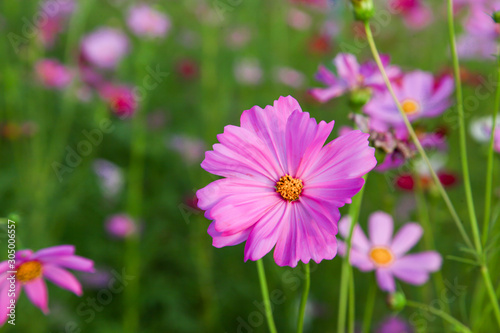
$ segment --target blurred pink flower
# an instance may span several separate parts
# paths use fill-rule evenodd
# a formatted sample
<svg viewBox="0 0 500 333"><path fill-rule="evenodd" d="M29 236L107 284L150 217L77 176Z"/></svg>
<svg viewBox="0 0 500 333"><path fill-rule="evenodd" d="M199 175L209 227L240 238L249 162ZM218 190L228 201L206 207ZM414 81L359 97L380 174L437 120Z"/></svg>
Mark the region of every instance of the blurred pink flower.
<svg viewBox="0 0 500 333"><path fill-rule="evenodd" d="M376 332L379 333L411 333L414 331L407 321L403 320L396 316L390 316L385 319L379 326Z"/></svg>
<svg viewBox="0 0 500 333"><path fill-rule="evenodd" d="M233 49L239 49L247 45L251 38L251 32L249 28L247 27L237 27L233 29L232 29L226 37L226 41L229 47Z"/></svg>
<svg viewBox="0 0 500 333"><path fill-rule="evenodd" d="M287 15L287 23L293 28L297 30L305 30L311 27L312 21L312 19L310 15L294 7L290 7L290 8Z"/></svg>
<svg viewBox="0 0 500 333"><path fill-rule="evenodd" d="M1 278L0 291L0 324L4 324L8 320L9 308L14 301L15 303L24 288L27 296L32 303L46 314L49 312L48 305L48 295L47 288L44 278L50 281L60 287L68 290L79 296L82 296L82 289L80 284L76 278L65 269L70 269L89 272L94 272L94 265L93 261L79 256L74 255L76 249L71 245L61 245L40 250L34 253L29 249L17 251L15 259L15 267L11 267L12 263L8 261L4 261L0 263L0 274ZM13 296L10 291L15 283L15 292ZM8 271L18 271L14 274L8 273Z"/></svg>
<svg viewBox="0 0 500 333"><path fill-rule="evenodd" d="M243 59L238 61L237 61L234 67L234 73L236 81L242 84L252 85L256 85L260 83L262 79L263 73L260 63L257 59Z"/></svg>
<svg viewBox="0 0 500 333"><path fill-rule="evenodd" d="M107 160L101 159L96 159L93 164L93 169L96 174L99 178L99 184L103 193L104 197L108 199L116 199L121 192L123 188L124 182L124 176L122 170L115 164Z"/></svg>
<svg viewBox="0 0 500 333"><path fill-rule="evenodd" d="M108 233L112 236L118 238L126 238L137 233L138 231L137 224L129 215L125 214L116 214L107 219L105 226Z"/></svg>
<svg viewBox="0 0 500 333"><path fill-rule="evenodd" d="M206 149L206 146L203 140L192 138L182 135L174 135L168 142L168 147L178 152L182 156L184 161L188 164L192 164L197 163L202 160Z"/></svg>
<svg viewBox="0 0 500 333"><path fill-rule="evenodd" d="M120 30L112 28L103 27L84 37L81 44L82 52L85 59L94 65L106 69L113 69L118 63L128 52L129 44L127 36Z"/></svg>
<svg viewBox="0 0 500 333"><path fill-rule="evenodd" d="M427 281L431 272L437 271L441 268L442 260L440 254L434 251L429 251L411 254L406 254L419 240L423 233L422 227L416 223L407 223L399 230L393 238L393 218L385 212L378 211L370 214L368 225L370 240L366 237L360 226L356 224L352 237L352 246L350 254L350 264L365 272L375 270L378 284L381 289L388 292L396 292L394 277L413 285L422 285ZM349 233L351 222L350 216L345 216L339 223L339 232L345 239ZM339 241L339 254L344 256L346 252L346 243Z"/></svg>
<svg viewBox="0 0 500 333"><path fill-rule="evenodd" d="M175 67L176 71L183 79L190 80L195 78L198 76L199 68L197 63L193 60L188 58L184 58L176 62Z"/></svg>
<svg viewBox="0 0 500 333"><path fill-rule="evenodd" d="M481 143L487 143L490 141L491 133L493 126L493 122L492 117L482 117L471 122L470 129L471 136L477 141ZM500 118L497 119L495 127L494 142L494 149L500 153Z"/></svg>
<svg viewBox="0 0 500 333"><path fill-rule="evenodd" d="M167 34L171 27L171 22L167 15L156 10L145 4L141 4L135 6L130 9L127 20L127 23L132 32L138 36L145 37L163 37Z"/></svg>
<svg viewBox="0 0 500 333"><path fill-rule="evenodd" d="M274 258L277 265L295 267L299 261L308 263L311 259L318 263L324 259L332 259L337 253L336 237L337 225L340 215L338 208L344 206L362 187L364 183L362 176L371 170L375 165L374 149L368 146L368 134L353 131L323 146L333 128L333 122L327 123L323 121L318 124L307 112L303 112L297 101L292 96L278 98L273 105L262 108L255 106L241 115L240 126L226 126L223 134L217 136L220 143L214 145L212 151L207 151L201 167L211 173L225 178L217 180L197 191L198 207L206 211L205 217L213 221L208 228L215 247L232 246L246 241L244 260L259 260L274 248Z"/></svg>
<svg viewBox="0 0 500 333"><path fill-rule="evenodd" d="M305 75L302 73L292 68L286 67L278 67L275 71L276 80L281 83L288 86L296 89L300 88L304 85L305 79Z"/></svg>
<svg viewBox="0 0 500 333"><path fill-rule="evenodd" d="M364 88L371 88L377 90L382 90L385 86L381 75L374 61L367 62L361 65L358 63L354 55L345 53L339 53L333 61L337 71L337 76L321 64L315 78L329 87L325 88L314 88L309 91L319 102L326 102L331 99L352 91ZM389 56L383 56L382 59L388 75L391 80L397 78L400 74L400 70L398 67L389 65Z"/></svg>
<svg viewBox="0 0 500 333"><path fill-rule="evenodd" d="M400 84L394 85L394 91L400 102L403 109L411 122L421 118L430 118L438 116L452 105L451 98L454 88L453 78L444 75L438 82L434 79L431 73L420 71L413 71L403 76ZM395 128L397 137L405 135L407 131L403 118L400 114L389 92L386 89L383 94L376 94L371 101L364 106L363 110L370 118L370 124L371 128L380 132L384 132L391 128Z"/></svg>
<svg viewBox="0 0 500 333"><path fill-rule="evenodd" d="M56 1L58 0L48 0L41 3L39 13L39 15L44 15L47 19L39 26L41 39L45 47L50 47L54 44L56 36L65 29L66 24L69 18L75 9L76 5L74 0Z"/></svg>
<svg viewBox="0 0 500 333"><path fill-rule="evenodd" d="M38 61L35 65L35 70L38 77L42 84L49 88L62 89L68 86L72 79L72 75L70 71L63 65L59 61L52 59L43 59Z"/></svg>
<svg viewBox="0 0 500 333"><path fill-rule="evenodd" d="M137 109L138 103L134 94L132 88L124 85L104 84L99 88L99 94L108 104L113 113L119 117L126 118L133 116Z"/></svg>
<svg viewBox="0 0 500 333"><path fill-rule="evenodd" d="M389 5L393 10L399 12L403 17L405 23L409 28L417 30L421 29L429 25L432 21L433 17L431 9L421 0L392 0Z"/></svg>

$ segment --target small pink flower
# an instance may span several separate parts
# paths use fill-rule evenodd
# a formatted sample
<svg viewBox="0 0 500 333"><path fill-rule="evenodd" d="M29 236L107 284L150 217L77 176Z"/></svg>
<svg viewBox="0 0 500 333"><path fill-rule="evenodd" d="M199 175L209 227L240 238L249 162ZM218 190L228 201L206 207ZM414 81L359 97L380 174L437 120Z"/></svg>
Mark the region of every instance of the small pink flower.
<svg viewBox="0 0 500 333"><path fill-rule="evenodd" d="M120 238L126 238L137 233L137 225L135 221L129 216L125 214L118 214L110 217L106 222L106 229L109 234L115 237Z"/></svg>
<svg viewBox="0 0 500 333"><path fill-rule="evenodd" d="M74 11L76 6L74 0L56 1L58 0L47 0L42 3L40 7L40 14L46 17L44 23L39 25L41 41L45 47L52 47L58 34L65 30L67 21Z"/></svg>
<svg viewBox="0 0 500 333"><path fill-rule="evenodd" d="M182 157L185 162L190 165L195 163L199 163L203 158L206 148L205 142L203 140L192 138L182 135L175 135L168 141L168 147L178 152Z"/></svg>
<svg viewBox="0 0 500 333"><path fill-rule="evenodd" d="M94 173L95 172L99 178L99 183L102 191L104 195L107 199L116 199L121 192L123 188L124 182L124 176L122 170L118 166L111 162L107 160L101 159L97 159L93 164Z"/></svg>
<svg viewBox="0 0 500 333"><path fill-rule="evenodd" d="M404 75L400 85L394 85L394 91L404 111L411 122L421 118L430 118L438 116L451 106L451 98L454 88L453 78L446 76L436 82L431 73L420 71L414 71ZM386 89L383 94L376 94L372 100L365 105L363 109L366 114L370 116L370 124L371 128L380 132L384 132L391 128L394 128L398 137L408 134L403 119L389 93Z"/></svg>
<svg viewBox="0 0 500 333"><path fill-rule="evenodd" d="M108 104L113 113L120 117L127 118L133 116L137 108L137 101L132 89L130 87L123 85L105 84L99 88L99 92L101 96Z"/></svg>
<svg viewBox="0 0 500 333"><path fill-rule="evenodd" d="M52 59L42 59L37 62L35 66L35 70L38 77L42 84L49 88L62 89L68 86L72 79L72 75L70 71L63 65L59 61Z"/></svg>
<svg viewBox="0 0 500 333"><path fill-rule="evenodd" d="M171 27L171 23L168 16L144 4L140 4L131 8L127 19L127 23L132 32L138 36L151 37L163 37L167 34Z"/></svg>
<svg viewBox="0 0 500 333"><path fill-rule="evenodd" d="M379 326L376 332L379 333L411 333L415 330L410 326L408 322L396 316L390 316L385 319Z"/></svg>
<svg viewBox="0 0 500 333"><path fill-rule="evenodd" d="M274 248L274 258L277 265L295 267L299 261L308 263L311 259L318 263L324 259L332 259L337 253L336 233L340 214L338 208L344 206L360 190L364 183L362 176L371 170L376 164L374 149L368 146L368 135L355 130L324 145L333 128L334 122L327 123L323 121L319 123L300 107L295 99L290 96L279 98L274 104L263 109L257 106L243 112L239 126L226 126L223 134L218 134L219 143L215 144L212 151L207 151L201 167L211 173L225 178L217 180L197 191L198 207L205 211L205 217L213 221L207 231L213 238L213 246L220 247L236 245L246 241L244 260L259 260Z"/></svg>
<svg viewBox="0 0 500 333"><path fill-rule="evenodd" d="M48 305L48 295L47 288L44 278L50 281L60 287L68 290L79 296L82 296L82 289L80 284L76 278L65 269L70 269L88 272L94 272L94 266L93 261L79 256L74 255L76 249L71 245L61 245L40 250L34 253L29 249L17 251L15 259L15 267L11 267L9 261L0 262L0 324L4 324L8 318L9 311L8 307L12 302L16 302L22 290L25 290L27 296L32 303L46 314L49 312ZM13 284L15 282L15 295L10 296L11 280L7 278L14 276ZM8 271L17 271L15 274L8 273Z"/></svg>
<svg viewBox="0 0 500 333"><path fill-rule="evenodd" d="M235 49L239 49L247 45L250 40L252 35L250 29L247 27L236 27L238 28L231 29L230 33L226 36L226 42L230 48Z"/></svg>
<svg viewBox="0 0 500 333"><path fill-rule="evenodd" d="M302 73L292 68L286 67L278 67L275 71L276 80L281 83L287 86L297 89L301 88L304 84L305 80L305 75Z"/></svg>
<svg viewBox="0 0 500 333"><path fill-rule="evenodd" d="M82 41L81 47L84 58L91 63L99 67L106 69L113 69L118 63L128 52L129 44L127 37L122 31L112 28L103 27L86 36Z"/></svg>
<svg viewBox="0 0 500 333"><path fill-rule="evenodd" d="M352 246L350 256L350 264L364 272L375 270L378 284L381 289L388 292L396 292L394 277L413 285L422 285L428 280L429 274L439 270L443 261L439 253L431 251L410 254L406 254L419 240L423 233L422 227L416 223L407 223L399 230L393 238L393 219L389 214L379 211L370 215L368 225L370 238L368 239L359 225L355 225L352 237ZM347 215L339 223L339 233L346 239L350 229L351 219ZM339 253L344 256L346 251L346 244L339 241Z"/></svg>
<svg viewBox="0 0 500 333"><path fill-rule="evenodd" d="M420 0L392 0L388 5L394 10L400 12L404 19L405 24L410 28L416 30L422 29L430 24L433 18L431 9Z"/></svg>
<svg viewBox="0 0 500 333"><path fill-rule="evenodd" d="M287 23L293 28L297 30L304 30L309 29L312 23L312 20L310 15L300 10L293 7L291 7L288 12L287 19Z"/></svg>
<svg viewBox="0 0 500 333"><path fill-rule="evenodd" d="M320 66L315 78L329 87L325 88L314 88L309 91L319 102L326 102L333 98L337 97L349 92L368 87L379 91L383 90L385 86L381 75L374 61L367 62L361 65L358 63L354 55L345 53L339 53L333 61L337 71L337 76L324 66ZM383 62L389 77L392 80L400 75L400 70L398 67L389 65L389 57L383 55Z"/></svg>
<svg viewBox="0 0 500 333"><path fill-rule="evenodd" d="M235 80L242 84L252 85L256 85L260 83L262 79L263 73L260 63L257 59L242 59L235 64L234 69Z"/></svg>
<svg viewBox="0 0 500 333"><path fill-rule="evenodd" d="M490 140L493 126L493 122L492 117L482 117L471 122L470 129L471 136L477 141L484 144L488 143ZM495 131L494 138L494 150L500 153L500 118L497 119L494 131Z"/></svg>

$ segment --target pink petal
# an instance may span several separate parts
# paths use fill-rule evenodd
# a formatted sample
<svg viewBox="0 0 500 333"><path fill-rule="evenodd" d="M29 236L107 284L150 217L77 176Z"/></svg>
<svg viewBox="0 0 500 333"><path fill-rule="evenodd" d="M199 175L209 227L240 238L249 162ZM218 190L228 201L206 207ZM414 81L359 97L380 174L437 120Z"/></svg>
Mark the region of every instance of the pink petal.
<svg viewBox="0 0 500 333"><path fill-rule="evenodd" d="M396 289L394 278L391 273L389 269L382 268L378 268L376 271L376 276L377 282L380 288L385 291L390 292L394 292Z"/></svg>
<svg viewBox="0 0 500 333"><path fill-rule="evenodd" d="M47 286L42 278L38 278L24 285L27 296L33 304L37 307L41 309L44 314L49 314L48 303L48 299Z"/></svg>
<svg viewBox="0 0 500 333"><path fill-rule="evenodd" d="M49 280L61 288L66 289L74 293L79 296L83 295L82 294L82 289L80 284L78 280L70 273L65 270L58 267L54 265L44 265L44 276Z"/></svg>
<svg viewBox="0 0 500 333"><path fill-rule="evenodd" d="M22 287L20 283L18 282L15 283L15 295L11 295L14 297L9 297L10 284L7 279L8 274L3 274L0 278L1 278L0 291L0 326L2 325L9 319L8 314L10 309L6 308L11 305L11 298L16 302L21 292Z"/></svg>
<svg viewBox="0 0 500 333"><path fill-rule="evenodd" d="M352 247L356 249L365 254L369 251L371 246L369 242L359 224L355 224L352 236ZM348 236L351 225L351 216L345 216L340 220L339 225L339 231L343 238L346 240Z"/></svg>
<svg viewBox="0 0 500 333"><path fill-rule="evenodd" d="M75 247L71 245L59 245L61 246L56 246L43 249L38 251L33 255L32 259L44 259L61 256L68 255L73 255L75 252Z"/></svg>
<svg viewBox="0 0 500 333"><path fill-rule="evenodd" d="M404 270L408 269L415 270L420 270L432 272L438 271L441 267L442 263L442 259L441 255L437 252L433 251L422 252L413 254L409 254L397 259L393 266L393 271L402 269Z"/></svg>
<svg viewBox="0 0 500 333"><path fill-rule="evenodd" d="M368 225L370 238L371 243L375 246L389 246L390 244L393 233L393 220L391 215L381 211L370 214Z"/></svg>
<svg viewBox="0 0 500 333"><path fill-rule="evenodd" d="M418 242L421 237L423 233L423 229L419 224L415 223L407 223L397 232L393 240L391 245L391 249L394 253L398 257L404 254L414 246Z"/></svg>
<svg viewBox="0 0 500 333"><path fill-rule="evenodd" d="M287 223L289 223L291 208L292 204L283 200L270 210L254 225L245 245L245 262L249 259L254 261L259 259L266 255L275 245L282 232L283 226Z"/></svg>
<svg viewBox="0 0 500 333"><path fill-rule="evenodd" d="M92 260L82 257L74 255L66 255L68 256L63 256L47 260L42 261L48 264L60 266L70 269L89 272L94 272L94 263Z"/></svg>
<svg viewBox="0 0 500 333"><path fill-rule="evenodd" d="M375 267L372 261L368 257L366 253L362 253L356 247L351 247L350 255L349 257L349 261L351 265L358 268L359 270L364 272L373 270ZM338 252L341 256L345 256L346 250L346 243L338 240Z"/></svg>
<svg viewBox="0 0 500 333"><path fill-rule="evenodd" d="M350 84L348 85L355 85L358 79L359 71L360 71L360 67L355 56L351 54L344 53L340 53L335 57L334 62L339 76Z"/></svg>
<svg viewBox="0 0 500 333"><path fill-rule="evenodd" d="M225 236L224 234L215 230L214 221L209 226L208 233L213 239L212 246L219 248L227 246L231 246L239 244L243 242L247 239L249 234L250 234L251 228L249 228L237 233Z"/></svg>
<svg viewBox="0 0 500 333"><path fill-rule="evenodd" d="M318 71L315 76L315 79L325 84L325 85L332 86L337 84L338 82L336 76L328 69L324 66L320 65L318 69Z"/></svg>
<svg viewBox="0 0 500 333"><path fill-rule="evenodd" d="M336 84L326 88L314 88L309 90L309 93L317 100L322 103L324 103L328 101L341 95L346 92L346 88L344 85L340 84Z"/></svg>
<svg viewBox="0 0 500 333"><path fill-rule="evenodd" d="M305 197L316 198L333 203L338 207L342 207L345 203L351 203L351 199L362 187L364 183L364 178L356 178L354 179L338 179L327 182L312 184L306 183L302 193Z"/></svg>
<svg viewBox="0 0 500 333"><path fill-rule="evenodd" d="M9 264L7 260L0 263L0 273L2 273L8 270L9 270Z"/></svg>
<svg viewBox="0 0 500 333"><path fill-rule="evenodd" d="M432 91L434 86L434 79L432 73L417 70L406 74L403 78L403 94L402 98L411 98L420 101L426 100L432 95Z"/></svg>

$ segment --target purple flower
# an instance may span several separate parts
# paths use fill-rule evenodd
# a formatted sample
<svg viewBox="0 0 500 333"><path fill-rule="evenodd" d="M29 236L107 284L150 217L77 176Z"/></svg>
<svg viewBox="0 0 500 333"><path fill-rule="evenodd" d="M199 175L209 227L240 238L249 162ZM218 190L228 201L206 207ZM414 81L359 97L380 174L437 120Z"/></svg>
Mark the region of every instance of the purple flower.
<svg viewBox="0 0 500 333"><path fill-rule="evenodd" d="M79 296L82 296L82 289L80 284L76 278L65 269L70 269L89 272L94 272L94 266L93 261L79 256L74 255L76 249L71 245L61 245L40 250L34 253L29 249L17 251L15 261L15 269L11 267L12 262L4 261L0 263L0 324L4 324L7 319L9 309L7 308L12 302L16 302L23 288L27 296L34 305L39 308L46 314L49 312L48 305L48 295L47 288L44 278L50 281L60 287L68 290ZM12 275L8 271L17 271L14 282L7 278ZM10 289L12 283L15 283L15 295L11 296Z"/></svg>
<svg viewBox="0 0 500 333"><path fill-rule="evenodd" d="M109 161L102 159L97 159L93 164L94 173L95 172L99 178L100 182L100 186L102 190L105 197L109 199L115 199L119 195L123 188L124 182L124 178L123 173L119 167L113 163Z"/></svg>
<svg viewBox="0 0 500 333"><path fill-rule="evenodd" d="M413 330L409 324L404 320L403 320L396 316L390 316L385 319L379 326L376 332L379 333L411 333L414 331Z"/></svg>
<svg viewBox="0 0 500 333"><path fill-rule="evenodd" d="M96 66L106 69L113 69L117 64L125 55L128 52L129 44L127 37L122 31L112 28L105 27L99 29L84 37L81 46L83 55L85 59Z"/></svg>
<svg viewBox="0 0 500 333"><path fill-rule="evenodd" d="M367 62L361 65L358 63L354 55L345 53L340 53L335 58L333 62L337 71L337 76L325 67L321 65L316 75L316 79L329 87L325 88L314 88L309 91L319 102L326 102L333 98L337 97L346 93L365 88L371 88L379 91L384 89L385 86L381 75L374 61ZM383 56L382 59L388 76L392 80L400 75L400 69L395 66L389 66L389 56Z"/></svg>
<svg viewBox="0 0 500 333"><path fill-rule="evenodd" d="M274 104L263 109L257 106L243 112L239 126L226 126L223 134L218 135L219 143L214 145L212 151L207 151L201 167L211 173L225 178L213 182L197 192L199 208L205 210L205 217L213 221L207 231L213 238L213 246L220 247L235 245L246 241L244 261L260 259L274 248L274 259L278 265L295 267L299 260L307 264L311 259L317 262L335 257L337 250L336 237L337 225L340 215L338 208L344 206L360 190L364 183L362 176L371 170L376 164L374 149L368 146L368 135L355 130L323 146L333 128L334 122L327 123L323 121L319 123L300 107L295 99L290 96L279 98Z"/></svg>
<svg viewBox="0 0 500 333"><path fill-rule="evenodd" d="M127 19L127 23L132 32L138 36L151 37L163 37L167 34L171 27L171 23L168 17L164 14L144 4L140 4L131 8Z"/></svg>
<svg viewBox="0 0 500 333"><path fill-rule="evenodd" d="M138 102L133 90L131 87L124 85L118 85L107 83L99 87L99 92L102 99L107 102L112 112L119 117L126 118L133 116L138 106Z"/></svg>
<svg viewBox="0 0 500 333"><path fill-rule="evenodd" d="M126 238L137 233L138 228L136 223L129 215L125 214L116 214L107 219L106 224L106 229L109 234L115 237L120 238Z"/></svg>
<svg viewBox="0 0 500 333"><path fill-rule="evenodd" d="M449 76L445 76L440 80L436 82L431 73L420 71L413 71L403 76L402 80L400 85L394 85L394 91L404 111L411 122L420 118L428 118L435 117L443 113L447 108L451 106L451 97L454 87L453 79ZM381 132L394 128L398 137L407 133L403 118L400 114L389 92L386 89L385 93L375 95L373 99L364 106L364 112L370 116L370 125L372 129Z"/></svg>
<svg viewBox="0 0 500 333"><path fill-rule="evenodd" d="M393 219L389 214L379 211L370 215L368 224L370 240L366 237L360 226L356 224L352 237L352 246L350 256L350 263L362 271L370 271L375 270L378 284L381 289L388 292L394 292L396 289L394 277L413 285L421 285L427 281L430 273L440 270L442 259L440 254L434 251L430 251L411 254L406 254L421 238L423 231L422 227L416 223L408 223L401 228L393 238ZM348 235L351 222L350 217L346 216L339 223L339 232L345 239ZM339 253L345 256L346 244L339 241Z"/></svg>
<svg viewBox="0 0 500 333"><path fill-rule="evenodd" d="M42 59L37 62L35 66L35 70L38 77L42 84L49 88L62 89L68 86L72 79L72 75L70 71L63 65L59 61L52 59Z"/></svg>

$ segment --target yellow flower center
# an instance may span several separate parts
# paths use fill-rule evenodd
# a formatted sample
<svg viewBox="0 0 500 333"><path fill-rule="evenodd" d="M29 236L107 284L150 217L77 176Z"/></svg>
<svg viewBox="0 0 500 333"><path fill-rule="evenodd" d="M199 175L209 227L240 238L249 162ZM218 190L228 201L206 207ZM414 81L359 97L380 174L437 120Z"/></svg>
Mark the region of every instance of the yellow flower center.
<svg viewBox="0 0 500 333"><path fill-rule="evenodd" d="M287 175L281 177L279 181L276 184L276 191L280 194L282 198L290 202L297 200L302 192L303 186L302 180L293 178L287 174Z"/></svg>
<svg viewBox="0 0 500 333"><path fill-rule="evenodd" d="M18 267L16 277L17 281L25 283L25 282L29 282L41 276L42 274L42 265L37 261L29 261L22 264Z"/></svg>
<svg viewBox="0 0 500 333"><path fill-rule="evenodd" d="M392 253L388 248L384 247L374 247L370 252L369 256L374 263L379 266L386 266L390 264L394 259L394 257Z"/></svg>
<svg viewBox="0 0 500 333"><path fill-rule="evenodd" d="M401 106L404 112L408 115L412 115L418 112L420 108L419 104L415 101L411 99L405 99L401 104Z"/></svg>

